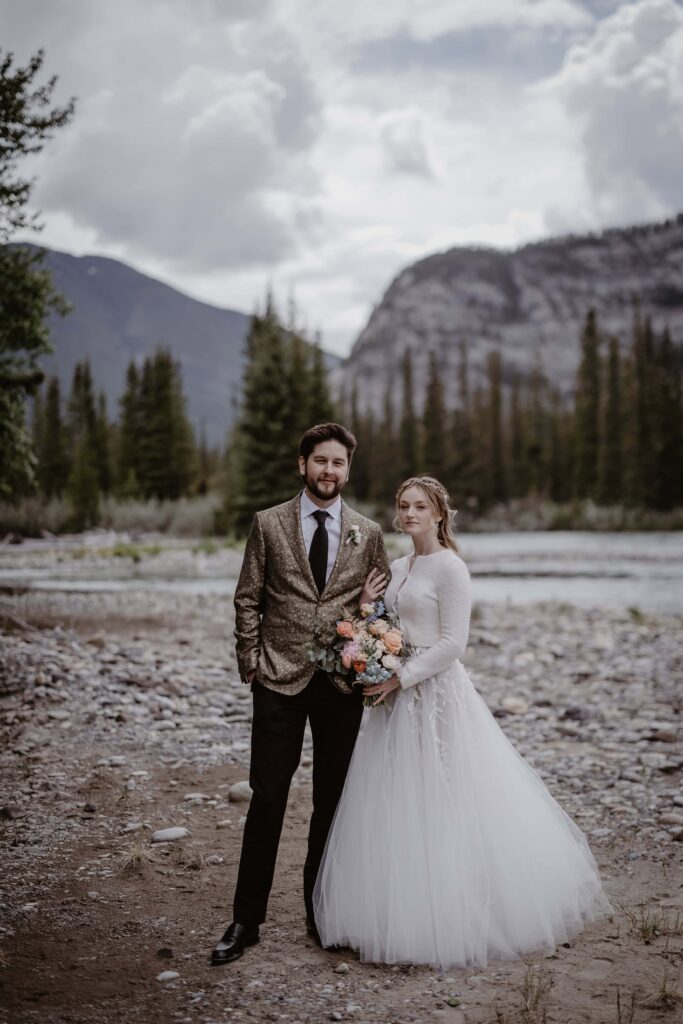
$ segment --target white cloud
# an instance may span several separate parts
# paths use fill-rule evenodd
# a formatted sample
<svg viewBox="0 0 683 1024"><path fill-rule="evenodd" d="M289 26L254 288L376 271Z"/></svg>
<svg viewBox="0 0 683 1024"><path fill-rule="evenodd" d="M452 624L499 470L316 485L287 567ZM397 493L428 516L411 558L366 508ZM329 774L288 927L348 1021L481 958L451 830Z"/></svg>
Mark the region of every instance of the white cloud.
<svg viewBox="0 0 683 1024"><path fill-rule="evenodd" d="M217 263L224 269L248 263L273 264L294 252L299 244L302 210L318 187L307 154L319 131L320 102L294 39L282 30L259 21L194 20L194 6L152 0L142 9L130 0L101 8L100 17L85 16L83 36L60 37L59 53L49 53L50 67L60 62L67 68L66 84L80 95L73 125L59 134L37 166L36 201L47 215L70 216L76 229L92 229L103 248L125 244L132 259L153 259L184 270L207 268ZM68 72L73 56L81 70Z"/></svg>
<svg viewBox="0 0 683 1024"><path fill-rule="evenodd" d="M599 24L589 39L569 50L561 72L547 88L557 94L577 124L594 220L599 224L664 217L683 206L683 9L673 0L644 0L623 6Z"/></svg>
<svg viewBox="0 0 683 1024"><path fill-rule="evenodd" d="M326 0L103 0L0 0L4 42L23 60L36 49L37 27L47 52L46 72L59 74L60 96L79 96L74 124L57 135L35 167L39 182L35 195L46 222L44 244L113 255L206 300L252 310L270 281L283 298L292 290L309 325L322 327L327 345L346 351L393 276L413 260L457 244L517 245L548 231L576 231L671 214L683 206L680 174L683 53L680 7L671 0L387 0L380 2Z"/></svg>
<svg viewBox="0 0 683 1024"><path fill-rule="evenodd" d="M496 27L569 29L584 28L592 23L592 17L583 4L569 0L397 0L393 2L369 3L365 0L347 0L342 4L335 0L318 0L306 13L305 19L314 32L326 39L334 38L348 44L382 39L401 33L408 33L419 41L429 41L443 35ZM302 0L283 0L281 7L289 21L301 16Z"/></svg>

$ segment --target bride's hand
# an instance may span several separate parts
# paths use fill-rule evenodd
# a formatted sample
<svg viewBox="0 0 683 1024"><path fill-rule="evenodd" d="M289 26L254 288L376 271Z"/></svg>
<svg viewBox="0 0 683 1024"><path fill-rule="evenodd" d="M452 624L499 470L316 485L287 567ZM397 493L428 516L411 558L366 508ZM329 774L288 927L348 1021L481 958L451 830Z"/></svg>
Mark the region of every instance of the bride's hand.
<svg viewBox="0 0 683 1024"><path fill-rule="evenodd" d="M400 682L396 676L392 676L391 678L379 684L370 685L363 687L363 694L365 697L378 698L373 701L372 707L376 706L384 701L388 694L400 687Z"/></svg>
<svg viewBox="0 0 683 1024"><path fill-rule="evenodd" d="M383 594L386 587L386 574L381 572L374 567L367 576L359 601L360 605L371 603L378 599Z"/></svg>

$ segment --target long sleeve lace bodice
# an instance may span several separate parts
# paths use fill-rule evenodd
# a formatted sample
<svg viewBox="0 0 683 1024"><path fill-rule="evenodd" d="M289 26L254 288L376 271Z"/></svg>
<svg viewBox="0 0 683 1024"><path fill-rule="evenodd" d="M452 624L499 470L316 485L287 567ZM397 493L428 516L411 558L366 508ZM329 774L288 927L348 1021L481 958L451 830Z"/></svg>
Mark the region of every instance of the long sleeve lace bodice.
<svg viewBox="0 0 683 1024"><path fill-rule="evenodd" d="M417 556L411 569L409 555L391 563L391 579L384 598L387 610L398 614L406 642L418 647L427 648L408 660L399 672L401 687L406 688L442 671L463 654L467 644L471 607L471 586L469 572L464 562L449 548L427 555Z"/></svg>

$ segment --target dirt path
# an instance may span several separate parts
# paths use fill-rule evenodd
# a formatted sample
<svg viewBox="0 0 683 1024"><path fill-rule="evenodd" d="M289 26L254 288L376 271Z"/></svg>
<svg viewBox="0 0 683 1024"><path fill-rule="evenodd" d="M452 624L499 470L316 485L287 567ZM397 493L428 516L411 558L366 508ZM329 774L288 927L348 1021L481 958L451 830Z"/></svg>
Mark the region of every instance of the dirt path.
<svg viewBox="0 0 683 1024"><path fill-rule="evenodd" d="M634 1022L679 1019L683 940L683 816L681 747L677 744L680 710L671 689L681 662L670 633L681 621L612 619L539 608L533 617L538 636L518 644L529 610L481 608L475 618L468 667L511 738L545 775L553 792L587 832L618 913L552 955L445 973L428 968L363 965L352 952L323 952L306 936L300 884L310 800L310 751L307 747L291 796L263 941L232 966L211 969L207 955L228 921L246 805L228 800L228 786L247 777L250 698L237 681L230 648L231 612L228 600L103 595L14 593L1 598L0 734L2 881L0 896L0 1020L9 1024L102 1024L240 1021L478 1022L617 1022L617 986L623 1010L636 991ZM187 827L190 835L180 843L152 847L151 833L169 824ZM568 662L567 650L580 634L584 641ZM526 686L510 685L511 666ZM530 650L538 657L538 674L527 656Z"/></svg>

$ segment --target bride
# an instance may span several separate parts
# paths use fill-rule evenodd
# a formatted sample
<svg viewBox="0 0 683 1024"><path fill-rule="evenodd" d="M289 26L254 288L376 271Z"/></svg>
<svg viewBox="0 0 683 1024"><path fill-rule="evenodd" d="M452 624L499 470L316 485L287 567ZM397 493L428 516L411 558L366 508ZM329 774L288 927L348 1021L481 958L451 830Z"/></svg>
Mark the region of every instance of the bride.
<svg viewBox="0 0 683 1024"><path fill-rule="evenodd" d="M412 538L414 552L391 563L392 576L384 598L388 610L399 615L404 636L416 652L390 681L364 689L377 703L366 710L340 802L329 834L314 893L315 919L323 946L351 946L365 961L449 966L486 965L489 958L514 958L529 951L550 951L576 934L587 922L613 912L602 887L596 862L580 829L552 797L539 776L510 743L469 678L460 660L466 647L471 606L470 578L452 533L448 495L438 480L424 476L407 479L398 490L396 526Z"/></svg>

